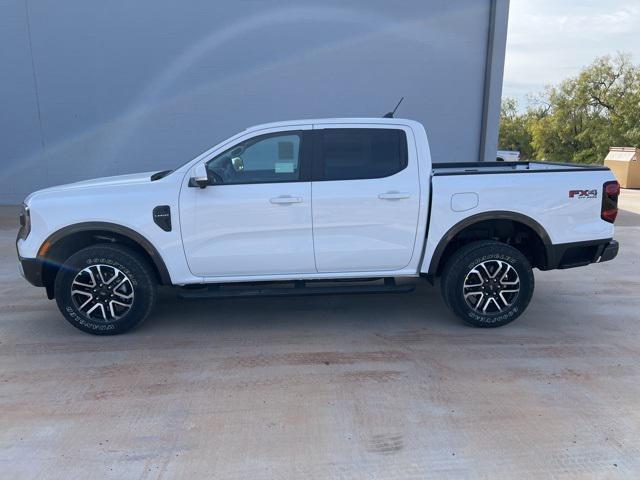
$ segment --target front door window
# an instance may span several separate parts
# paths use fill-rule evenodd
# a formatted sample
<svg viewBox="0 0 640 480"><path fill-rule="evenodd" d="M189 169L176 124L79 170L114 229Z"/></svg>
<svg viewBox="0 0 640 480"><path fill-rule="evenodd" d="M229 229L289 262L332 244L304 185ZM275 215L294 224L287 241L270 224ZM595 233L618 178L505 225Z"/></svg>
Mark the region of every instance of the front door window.
<svg viewBox="0 0 640 480"><path fill-rule="evenodd" d="M238 144L207 162L207 170L212 184L243 184L292 182L300 180L299 160L301 139L301 132L285 132L287 133L271 134L255 137Z"/></svg>

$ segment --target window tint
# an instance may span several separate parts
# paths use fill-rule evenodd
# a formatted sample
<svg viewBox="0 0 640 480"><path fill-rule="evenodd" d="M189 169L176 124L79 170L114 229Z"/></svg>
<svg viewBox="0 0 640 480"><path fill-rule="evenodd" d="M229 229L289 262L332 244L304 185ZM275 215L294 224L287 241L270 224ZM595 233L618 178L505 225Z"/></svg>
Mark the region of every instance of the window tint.
<svg viewBox="0 0 640 480"><path fill-rule="evenodd" d="M404 131L393 129L329 129L321 131L321 154L324 180L340 180L380 178L392 175L404 169L407 164L407 156L406 137Z"/></svg>
<svg viewBox="0 0 640 480"><path fill-rule="evenodd" d="M295 181L300 179L299 159L301 139L301 132L285 132L278 134L270 134L252 138L233 147L209 161L207 167L211 182L219 184L239 184Z"/></svg>

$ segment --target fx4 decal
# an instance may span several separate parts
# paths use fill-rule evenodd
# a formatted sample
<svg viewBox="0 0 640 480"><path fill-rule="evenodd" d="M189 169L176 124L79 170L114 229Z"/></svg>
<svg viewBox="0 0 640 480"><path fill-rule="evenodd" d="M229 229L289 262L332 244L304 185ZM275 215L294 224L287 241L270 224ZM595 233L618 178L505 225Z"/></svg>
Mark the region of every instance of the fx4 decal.
<svg viewBox="0 0 640 480"><path fill-rule="evenodd" d="M598 194L597 190L593 189L595 190L570 190L569 193L569 198L573 198L586 199L597 198Z"/></svg>

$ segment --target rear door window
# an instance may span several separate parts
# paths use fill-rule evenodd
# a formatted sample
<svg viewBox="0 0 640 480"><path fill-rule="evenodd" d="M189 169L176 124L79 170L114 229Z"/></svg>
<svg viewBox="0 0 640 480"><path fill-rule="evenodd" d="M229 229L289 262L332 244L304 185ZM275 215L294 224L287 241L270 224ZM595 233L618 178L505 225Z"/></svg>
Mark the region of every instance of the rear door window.
<svg viewBox="0 0 640 480"><path fill-rule="evenodd" d="M381 178L393 175L407 167L407 148L405 131L398 129L379 129L343 128L345 129L325 129L316 131L314 160L316 165L314 180L348 180Z"/></svg>

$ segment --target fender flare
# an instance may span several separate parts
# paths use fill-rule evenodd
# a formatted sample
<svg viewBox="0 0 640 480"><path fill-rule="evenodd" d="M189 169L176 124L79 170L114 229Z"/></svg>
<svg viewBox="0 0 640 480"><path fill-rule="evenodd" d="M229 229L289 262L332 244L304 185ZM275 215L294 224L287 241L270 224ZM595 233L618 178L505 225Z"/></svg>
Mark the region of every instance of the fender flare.
<svg viewBox="0 0 640 480"><path fill-rule="evenodd" d="M45 244L49 244L51 248L59 241L72 234L95 230L99 230L122 235L140 246L149 256L160 277L161 284L166 285L172 285L171 278L165 263L158 251L148 239L134 230L115 223L103 222L84 222L66 226L54 232L43 242L38 251L38 259L45 263L47 259L46 254L41 257L40 252Z"/></svg>
<svg viewBox="0 0 640 480"><path fill-rule="evenodd" d="M432 256L427 274L428 276L435 277L443 254L450 241L459 233L466 228L472 225L483 221L492 220L512 220L524 224L533 230L541 239L545 249L546 261L548 265L552 253L551 250L552 242L546 230L535 220L530 217L516 212L508 211L491 211L479 213L466 218L451 227L440 240Z"/></svg>

